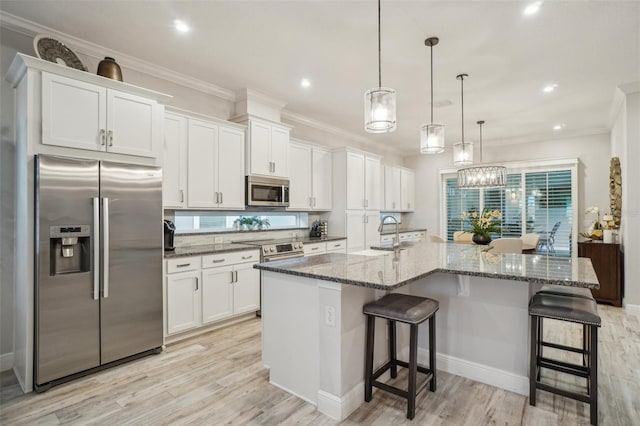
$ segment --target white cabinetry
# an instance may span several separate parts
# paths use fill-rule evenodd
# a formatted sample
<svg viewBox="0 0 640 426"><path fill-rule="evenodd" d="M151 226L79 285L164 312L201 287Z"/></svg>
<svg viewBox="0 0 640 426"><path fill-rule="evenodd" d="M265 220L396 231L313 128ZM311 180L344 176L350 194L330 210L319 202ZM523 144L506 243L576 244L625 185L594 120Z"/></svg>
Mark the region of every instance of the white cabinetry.
<svg viewBox="0 0 640 426"><path fill-rule="evenodd" d="M181 208L186 207L185 198L187 179L187 145L188 125L187 118L179 115L167 113L164 120L164 140L162 164L163 164L163 207Z"/></svg>
<svg viewBox="0 0 640 426"><path fill-rule="evenodd" d="M329 253L346 253L347 248L347 244L346 240L337 240L335 241L328 241L326 244L326 252Z"/></svg>
<svg viewBox="0 0 640 426"><path fill-rule="evenodd" d="M379 212L349 210L346 213L346 226L347 248L347 252L352 252L361 251L370 248L370 246L377 243L380 239L380 235L378 229L380 218Z"/></svg>
<svg viewBox="0 0 640 426"><path fill-rule="evenodd" d="M327 211L332 209L332 155L329 150L304 143L300 141L291 141L290 146L289 176L290 182L290 201L289 210L306 210Z"/></svg>
<svg viewBox="0 0 640 426"><path fill-rule="evenodd" d="M400 241L406 241L415 242L424 241L426 238L426 231L408 231L404 232L399 232ZM392 242L395 238L395 233L391 234L387 234L381 235L380 242L385 243Z"/></svg>
<svg viewBox="0 0 640 426"><path fill-rule="evenodd" d="M192 329L260 309L260 275L258 270L253 269L253 265L259 261L259 251L252 250L167 260L166 319L167 329L165 334L170 335Z"/></svg>
<svg viewBox="0 0 640 426"><path fill-rule="evenodd" d="M385 166L384 181L384 211L394 212L407 212L414 211L415 207L415 171L395 166Z"/></svg>
<svg viewBox="0 0 640 426"><path fill-rule="evenodd" d="M42 71L42 144L144 157L157 157L159 143L162 109L156 100L78 80Z"/></svg>
<svg viewBox="0 0 640 426"><path fill-rule="evenodd" d="M246 169L248 174L274 177L289 178L289 141L290 127L279 123L271 122L267 120L251 117L241 122L249 127L246 139L246 149L247 153L246 162Z"/></svg>
<svg viewBox="0 0 640 426"><path fill-rule="evenodd" d="M303 248L304 248L304 252L305 256L311 256L316 255L325 254L327 250L327 245L324 241L320 243L313 243L305 244Z"/></svg>
<svg viewBox="0 0 640 426"><path fill-rule="evenodd" d="M244 130L228 127L212 122L193 119L188 119L188 128L187 179L188 186L187 206L193 208L234 209L244 209Z"/></svg>

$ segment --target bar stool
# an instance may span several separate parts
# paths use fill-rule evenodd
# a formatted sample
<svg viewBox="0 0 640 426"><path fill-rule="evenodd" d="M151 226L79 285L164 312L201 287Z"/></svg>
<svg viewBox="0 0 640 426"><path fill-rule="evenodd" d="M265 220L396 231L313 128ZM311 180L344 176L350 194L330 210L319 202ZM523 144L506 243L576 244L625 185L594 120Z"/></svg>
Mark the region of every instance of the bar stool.
<svg viewBox="0 0 640 426"><path fill-rule="evenodd" d="M539 389L590 404L590 421L592 425L597 425L598 417L597 355L598 337L598 329L601 325L601 319L598 315L596 301L587 298L538 293L533 297L529 306L529 314L531 318L531 335L529 379L530 385L530 405L536 406L536 391ZM583 341L583 348L578 348L543 341L540 324L543 318L548 318L581 324L587 327L587 341ZM585 378L587 382L586 394L574 392L540 382L540 371L543 367ZM583 365L574 364L544 357L542 353L542 346L552 347L556 349L583 354Z"/></svg>
<svg viewBox="0 0 640 426"><path fill-rule="evenodd" d="M433 393L436 389L436 363L435 314L439 308L439 302L432 299L416 296L391 293L376 301L364 305L363 312L367 317L365 367L365 402L371 401L373 386L407 399L408 403L407 412L407 419L413 419L415 415L415 402L417 394L425 388L428 382ZM389 339L389 361L374 372L373 367L374 349L375 317L388 319ZM396 322L402 322L410 325L410 340L409 363L396 359ZM417 349L418 325L429 319L429 368L417 365ZM397 378L397 366L408 368L408 390L405 391L375 380L390 369L391 378ZM427 379L422 389L416 389L417 371L427 375Z"/></svg>

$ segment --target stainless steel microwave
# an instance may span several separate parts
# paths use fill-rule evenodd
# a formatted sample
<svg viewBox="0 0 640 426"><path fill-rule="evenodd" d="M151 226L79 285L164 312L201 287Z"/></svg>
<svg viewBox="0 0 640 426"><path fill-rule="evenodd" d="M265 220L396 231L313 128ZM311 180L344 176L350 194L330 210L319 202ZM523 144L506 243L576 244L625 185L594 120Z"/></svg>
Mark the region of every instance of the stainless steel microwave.
<svg viewBox="0 0 640 426"><path fill-rule="evenodd" d="M289 180L254 176L246 176L246 205L250 206L289 207Z"/></svg>

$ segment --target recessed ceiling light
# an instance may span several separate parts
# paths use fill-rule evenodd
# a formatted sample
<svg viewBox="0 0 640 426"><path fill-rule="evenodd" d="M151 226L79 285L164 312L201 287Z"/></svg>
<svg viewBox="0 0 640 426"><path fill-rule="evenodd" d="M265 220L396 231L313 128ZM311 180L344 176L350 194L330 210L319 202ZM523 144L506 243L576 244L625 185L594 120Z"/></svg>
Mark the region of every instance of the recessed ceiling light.
<svg viewBox="0 0 640 426"><path fill-rule="evenodd" d="M538 1L528 5L523 11L523 14L526 16L534 15L535 14L539 11L542 4L542 1Z"/></svg>
<svg viewBox="0 0 640 426"><path fill-rule="evenodd" d="M303 78L300 83L301 87L305 88L309 88L311 85L311 83L309 79L305 78Z"/></svg>
<svg viewBox="0 0 640 426"><path fill-rule="evenodd" d="M554 83L555 84L550 84L544 87L543 90L544 93L550 93L554 91L558 86L558 85Z"/></svg>
<svg viewBox="0 0 640 426"><path fill-rule="evenodd" d="M553 125L553 130L555 131L559 131L565 128L566 124L562 123L563 124L558 124L554 126Z"/></svg>
<svg viewBox="0 0 640 426"><path fill-rule="evenodd" d="M174 19L174 27L178 32L183 33L188 33L191 29L188 24L181 20L176 19L175 21Z"/></svg>

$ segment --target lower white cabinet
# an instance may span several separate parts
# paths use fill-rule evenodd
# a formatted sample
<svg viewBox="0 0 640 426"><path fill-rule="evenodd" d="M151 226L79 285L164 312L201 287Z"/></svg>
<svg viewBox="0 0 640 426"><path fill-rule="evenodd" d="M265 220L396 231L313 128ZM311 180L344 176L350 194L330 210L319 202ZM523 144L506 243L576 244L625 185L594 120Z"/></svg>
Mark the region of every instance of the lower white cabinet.
<svg viewBox="0 0 640 426"><path fill-rule="evenodd" d="M346 210L346 217L347 252L352 252L361 251L370 248L370 246L378 242L380 238L378 230L380 219L380 211L374 211Z"/></svg>
<svg viewBox="0 0 640 426"><path fill-rule="evenodd" d="M404 232L399 232L399 237L401 242L404 241L415 242L424 241L426 238L426 231L406 231ZM395 233L391 234L387 234L381 235L380 242L385 243L392 242L395 237Z"/></svg>
<svg viewBox="0 0 640 426"><path fill-rule="evenodd" d="M252 267L259 259L259 251L245 251L166 260L166 335L175 334L260 309L260 272Z"/></svg>
<svg viewBox="0 0 640 426"><path fill-rule="evenodd" d="M318 255L326 253L326 251L327 247L325 242L319 242L317 243L313 243L305 244L303 248L305 256L309 256Z"/></svg>
<svg viewBox="0 0 640 426"><path fill-rule="evenodd" d="M326 252L329 253L346 253L347 251L347 244L346 240L339 240L337 241L328 241L326 244Z"/></svg>

